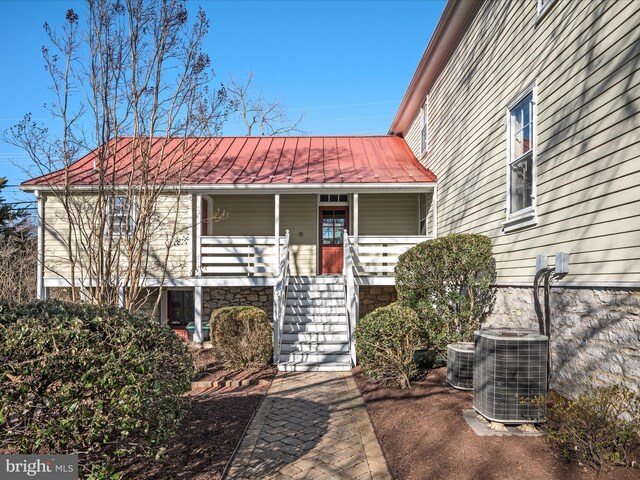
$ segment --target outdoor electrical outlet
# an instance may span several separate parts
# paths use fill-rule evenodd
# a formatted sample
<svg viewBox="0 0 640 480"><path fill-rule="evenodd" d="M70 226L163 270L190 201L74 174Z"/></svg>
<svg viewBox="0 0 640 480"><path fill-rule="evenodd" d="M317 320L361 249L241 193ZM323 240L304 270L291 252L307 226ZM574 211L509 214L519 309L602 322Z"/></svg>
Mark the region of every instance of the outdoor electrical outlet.
<svg viewBox="0 0 640 480"><path fill-rule="evenodd" d="M570 254L566 252L557 252L555 255L555 274L565 275L569 273L570 258Z"/></svg>

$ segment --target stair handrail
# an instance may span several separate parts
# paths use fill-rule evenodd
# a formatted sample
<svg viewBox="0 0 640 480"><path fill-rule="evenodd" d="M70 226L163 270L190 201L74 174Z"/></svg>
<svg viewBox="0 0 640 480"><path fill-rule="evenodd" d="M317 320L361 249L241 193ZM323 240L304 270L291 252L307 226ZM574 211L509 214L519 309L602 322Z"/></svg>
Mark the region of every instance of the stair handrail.
<svg viewBox="0 0 640 480"><path fill-rule="evenodd" d="M349 337L349 349L352 366L356 366L355 338L354 337L356 324L358 319L359 299L359 291L357 283L357 277L354 273L355 269L355 264L352 252L352 247L346 228L343 233L343 248L344 252L343 273L345 280L345 295L347 314Z"/></svg>
<svg viewBox="0 0 640 480"><path fill-rule="evenodd" d="M281 349L285 314L286 308L286 302L289 279L289 248L290 234L288 228L285 233L284 240L281 250L280 261L278 267L278 272L275 291L274 312L274 325L273 360L275 364L279 361Z"/></svg>

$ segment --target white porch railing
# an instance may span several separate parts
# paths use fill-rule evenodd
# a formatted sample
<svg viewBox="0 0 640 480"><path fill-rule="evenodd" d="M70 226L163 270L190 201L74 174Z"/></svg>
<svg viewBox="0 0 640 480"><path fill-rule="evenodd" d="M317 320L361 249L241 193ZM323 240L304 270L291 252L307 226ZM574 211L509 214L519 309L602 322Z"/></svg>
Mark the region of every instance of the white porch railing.
<svg viewBox="0 0 640 480"><path fill-rule="evenodd" d="M345 229L343 237L344 258L343 271L345 278L345 295L348 325L349 339L349 349L352 366L356 366L355 340L354 342L355 327L358 319L359 301L359 288L357 282L357 273L353 259L354 250L346 230Z"/></svg>
<svg viewBox="0 0 640 480"><path fill-rule="evenodd" d="M374 278L383 277L389 277L393 280L395 266L400 255L416 244L430 239L432 237L418 236L388 237L374 236L348 236L346 229L343 238L344 257L343 272L345 279L345 293L347 314L349 329L350 353L352 365L356 365L355 343L354 339L355 329L359 316L359 286L364 283L362 277Z"/></svg>
<svg viewBox="0 0 640 480"><path fill-rule="evenodd" d="M275 236L202 236L200 252L200 274L207 276L267 276L272 277L277 275L277 259L276 240Z"/></svg>
<svg viewBox="0 0 640 480"><path fill-rule="evenodd" d="M349 237L350 253L352 257L355 270L355 275L359 277L366 276L394 276L394 270L399 256L413 246L424 241L432 239L423 235L418 235L414 236L358 236L356 241L353 235Z"/></svg>
<svg viewBox="0 0 640 480"><path fill-rule="evenodd" d="M286 306L286 302L289 279L289 230L287 230L284 239L284 243L281 248L280 261L274 295L274 319L273 352L273 360L275 364L279 361L282 341L282 336Z"/></svg>

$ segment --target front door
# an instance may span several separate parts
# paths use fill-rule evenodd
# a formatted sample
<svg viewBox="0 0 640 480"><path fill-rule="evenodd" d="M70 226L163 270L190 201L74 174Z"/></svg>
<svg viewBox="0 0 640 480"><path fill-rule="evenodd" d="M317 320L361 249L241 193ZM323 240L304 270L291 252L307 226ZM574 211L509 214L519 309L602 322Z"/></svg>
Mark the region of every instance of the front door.
<svg viewBox="0 0 640 480"><path fill-rule="evenodd" d="M320 248L320 274L333 274L342 272L343 264L343 235L344 229L348 228L348 207L334 206L328 206L319 208L320 236L319 240Z"/></svg>

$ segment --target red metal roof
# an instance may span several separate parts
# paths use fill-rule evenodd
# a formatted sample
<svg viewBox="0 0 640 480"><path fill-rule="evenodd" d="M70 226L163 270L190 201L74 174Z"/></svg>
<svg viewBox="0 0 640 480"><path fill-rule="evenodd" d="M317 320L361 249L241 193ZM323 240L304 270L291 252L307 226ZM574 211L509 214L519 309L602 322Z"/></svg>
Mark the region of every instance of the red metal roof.
<svg viewBox="0 0 640 480"><path fill-rule="evenodd" d="M98 160L101 156L107 158L101 163L114 184L125 184L132 174L136 183L145 181L138 166L147 158L150 164L156 167L164 183L190 185L241 184L275 184L408 183L436 182L436 177L432 172L421 165L402 138L393 136L341 136L301 137L205 137L136 139L129 137L117 137L104 148L94 150L69 167L69 181L70 185L95 185L99 183ZM23 186L62 185L65 172L59 171L26 181Z"/></svg>

